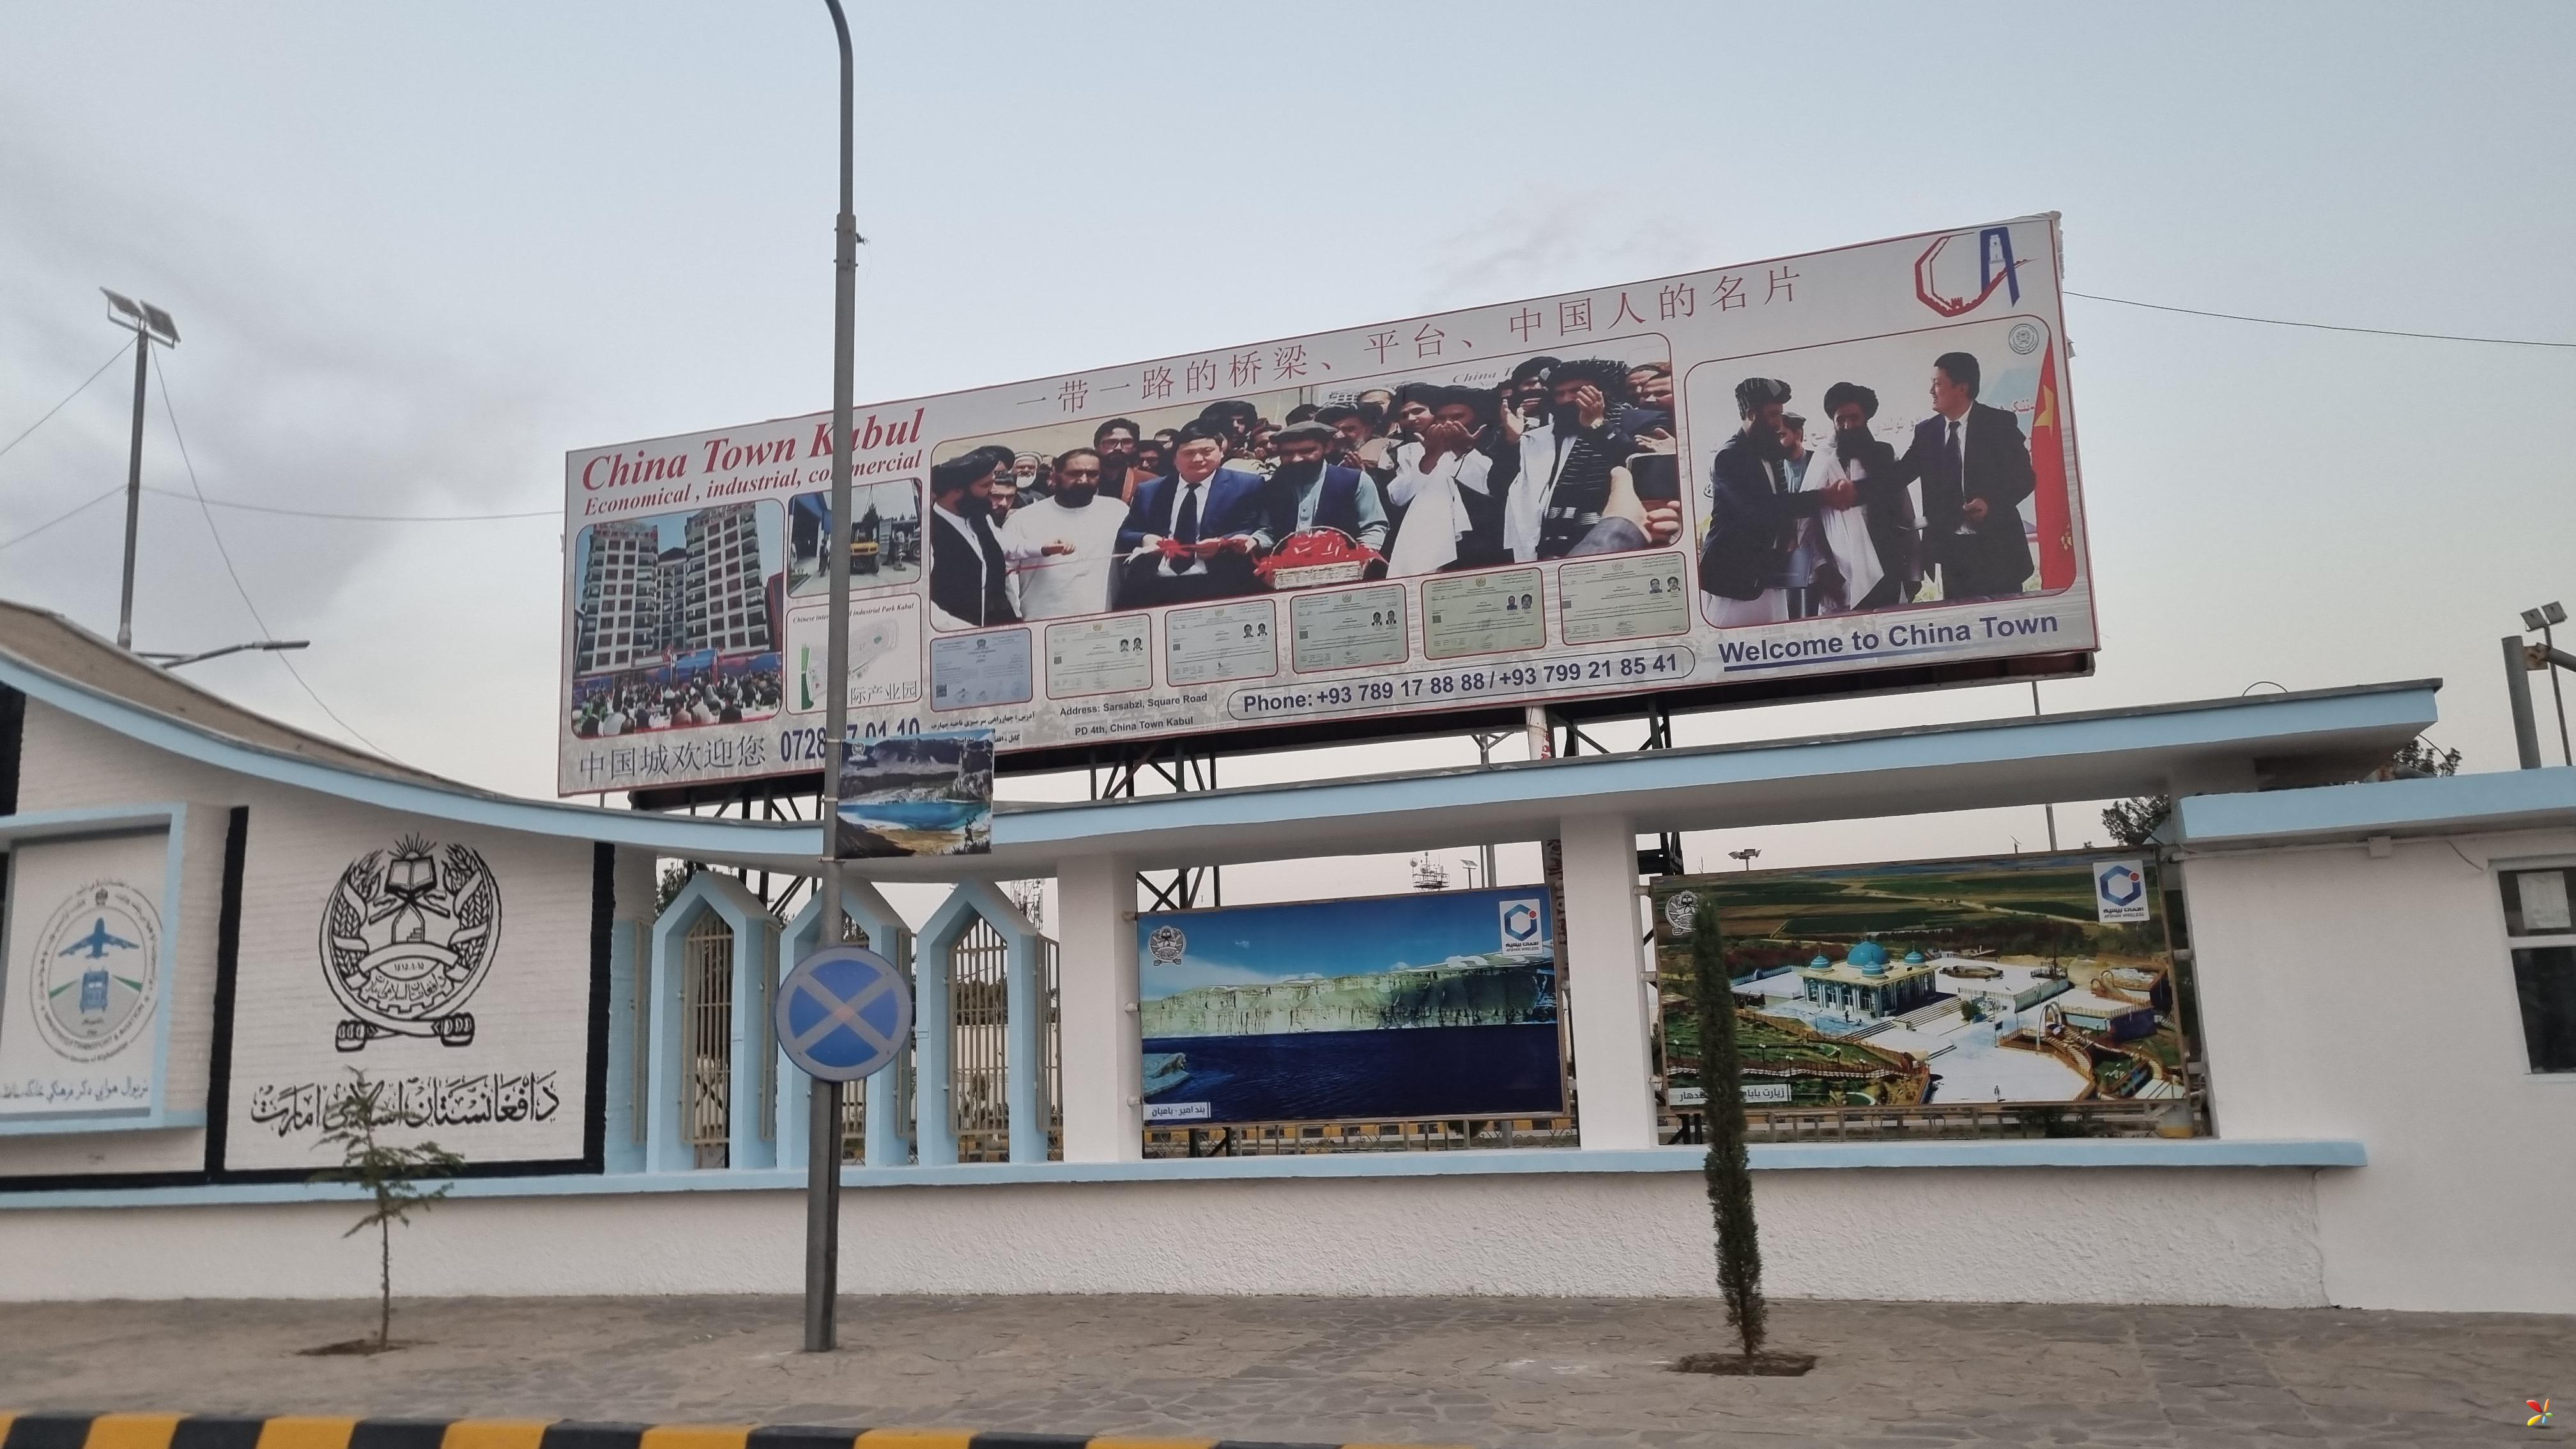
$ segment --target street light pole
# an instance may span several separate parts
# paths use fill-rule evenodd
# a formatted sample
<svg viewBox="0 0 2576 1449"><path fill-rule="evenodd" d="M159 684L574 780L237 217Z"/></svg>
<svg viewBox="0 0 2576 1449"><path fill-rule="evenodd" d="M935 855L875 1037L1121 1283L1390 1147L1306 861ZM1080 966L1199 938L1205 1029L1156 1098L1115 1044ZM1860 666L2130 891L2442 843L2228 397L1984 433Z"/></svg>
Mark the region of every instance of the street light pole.
<svg viewBox="0 0 2576 1449"><path fill-rule="evenodd" d="M855 299L854 140L854 67L849 29L840 0L825 0L836 33L840 65L839 124L839 208L836 227L829 581L826 665L826 748L819 816L823 837L818 888L819 920L817 945L838 945L843 938L844 918L839 808L847 730L848 622L852 520L851 460ZM825 1353L836 1347L837 1247L842 1130L841 1083L809 1077L809 1141L804 1350Z"/></svg>
<svg viewBox="0 0 2576 1449"><path fill-rule="evenodd" d="M139 327L136 331L136 357L123 546L121 594L117 644L120 649L131 649L140 497L140 470L151 337Z"/></svg>
<svg viewBox="0 0 2576 1449"><path fill-rule="evenodd" d="M102 287L101 291L111 307L111 321L136 335L136 359L117 643L120 649L131 650L140 496L140 468L150 351L154 341L173 347L179 343L174 321L166 310Z"/></svg>

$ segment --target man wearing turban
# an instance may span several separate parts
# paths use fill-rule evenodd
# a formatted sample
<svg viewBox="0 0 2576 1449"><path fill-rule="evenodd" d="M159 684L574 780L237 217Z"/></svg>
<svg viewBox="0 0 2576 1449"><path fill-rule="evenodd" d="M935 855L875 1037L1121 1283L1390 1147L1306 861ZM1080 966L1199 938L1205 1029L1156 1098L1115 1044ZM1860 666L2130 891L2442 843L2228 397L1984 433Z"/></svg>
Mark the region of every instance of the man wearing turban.
<svg viewBox="0 0 2576 1449"><path fill-rule="evenodd" d="M1801 525L1828 509L1849 509L1856 498L1848 479L1825 488L1802 490L1788 477L1783 415L1792 388L1779 378L1745 378L1735 390L1742 426L1714 456L1708 494L1710 526L1700 560L1701 588L1710 595L1709 620L1720 627L1784 622L1790 617L1789 568Z"/></svg>

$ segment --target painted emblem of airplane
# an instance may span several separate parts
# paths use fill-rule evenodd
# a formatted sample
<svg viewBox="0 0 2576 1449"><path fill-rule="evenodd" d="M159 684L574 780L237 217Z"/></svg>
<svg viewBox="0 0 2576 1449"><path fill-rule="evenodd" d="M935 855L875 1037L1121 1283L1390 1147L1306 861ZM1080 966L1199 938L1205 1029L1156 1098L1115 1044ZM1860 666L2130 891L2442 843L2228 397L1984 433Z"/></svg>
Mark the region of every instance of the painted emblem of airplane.
<svg viewBox="0 0 2576 1449"><path fill-rule="evenodd" d="M71 956L86 953L86 960L103 960L109 948L136 949L138 944L107 932L102 916L96 920L90 933L74 941L57 953L61 956Z"/></svg>

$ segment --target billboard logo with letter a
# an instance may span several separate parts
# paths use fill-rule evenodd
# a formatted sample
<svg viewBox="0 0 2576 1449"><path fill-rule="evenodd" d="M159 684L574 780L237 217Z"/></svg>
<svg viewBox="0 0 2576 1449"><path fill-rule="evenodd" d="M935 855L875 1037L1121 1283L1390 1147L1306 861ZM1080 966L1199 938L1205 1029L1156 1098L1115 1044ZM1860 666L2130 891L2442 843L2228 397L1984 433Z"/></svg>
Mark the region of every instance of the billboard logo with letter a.
<svg viewBox="0 0 2576 1449"><path fill-rule="evenodd" d="M2010 228L1997 225L1975 232L1975 289L1967 291L1969 258L1953 245L1967 239L1965 232L1939 237L1921 254L1915 265L1916 292L1921 303L1945 318L1958 317L1976 309L1999 288L2005 289L2010 303L2018 304L2021 299Z"/></svg>
<svg viewBox="0 0 2576 1449"><path fill-rule="evenodd" d="M1539 944L1543 937L1543 919L1538 900L1534 898L1523 898L1498 902L1501 942L1505 949Z"/></svg>

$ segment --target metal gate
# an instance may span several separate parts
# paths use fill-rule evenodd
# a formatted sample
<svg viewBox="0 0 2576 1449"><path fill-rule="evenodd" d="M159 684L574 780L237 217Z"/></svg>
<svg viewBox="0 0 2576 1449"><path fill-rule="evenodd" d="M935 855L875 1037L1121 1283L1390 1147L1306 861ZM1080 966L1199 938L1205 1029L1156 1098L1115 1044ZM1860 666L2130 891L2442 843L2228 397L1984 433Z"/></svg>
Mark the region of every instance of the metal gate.
<svg viewBox="0 0 2576 1449"><path fill-rule="evenodd" d="M721 1167L728 1164L732 1070L734 937L730 925L718 914L709 910L693 923L684 937L682 972L682 1059L680 1115L682 1142L694 1149L697 1167Z"/></svg>
<svg viewBox="0 0 2576 1449"><path fill-rule="evenodd" d="M961 1161L1000 1161L1008 1158L1007 1055L1007 940L988 921L978 918L951 948L949 964L951 987L951 1110Z"/></svg>

